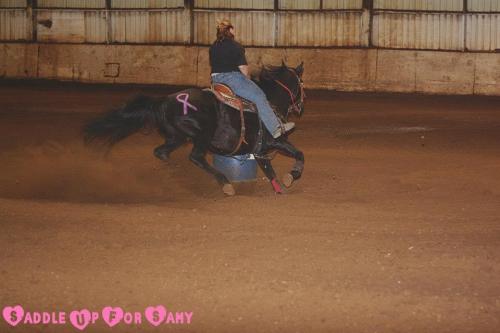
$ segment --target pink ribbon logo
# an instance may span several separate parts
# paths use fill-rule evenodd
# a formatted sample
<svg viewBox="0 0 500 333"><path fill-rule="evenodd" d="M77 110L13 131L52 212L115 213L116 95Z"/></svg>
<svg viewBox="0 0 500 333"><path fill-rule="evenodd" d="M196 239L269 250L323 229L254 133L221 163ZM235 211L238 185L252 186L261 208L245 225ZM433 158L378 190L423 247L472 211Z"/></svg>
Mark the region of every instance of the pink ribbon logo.
<svg viewBox="0 0 500 333"><path fill-rule="evenodd" d="M188 110L189 107L195 111L198 111L196 107L188 102L189 96L189 94L187 93L181 93L176 96L176 100L181 103L183 104L183 114L187 116Z"/></svg>
<svg viewBox="0 0 500 333"><path fill-rule="evenodd" d="M24 309L19 305L13 307L7 306L4 308L2 313L4 318L6 322L13 326L15 326L23 319L24 313Z"/></svg>
<svg viewBox="0 0 500 333"><path fill-rule="evenodd" d="M160 305L155 307L151 306L146 308L145 312L145 316L146 318L152 325L157 326L161 324L164 320L166 316L166 310L164 306Z"/></svg>

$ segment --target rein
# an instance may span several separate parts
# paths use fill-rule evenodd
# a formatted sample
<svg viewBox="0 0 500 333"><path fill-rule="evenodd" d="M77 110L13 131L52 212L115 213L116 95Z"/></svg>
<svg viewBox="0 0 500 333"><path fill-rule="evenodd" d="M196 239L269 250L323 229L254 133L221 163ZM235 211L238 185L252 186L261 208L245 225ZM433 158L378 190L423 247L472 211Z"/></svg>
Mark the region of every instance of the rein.
<svg viewBox="0 0 500 333"><path fill-rule="evenodd" d="M304 86L300 79L296 73L290 69L288 70L293 73L297 80L299 87L299 91L298 91L296 96L294 96L294 95L290 89L284 83L277 79L274 79L275 82L283 88L285 89L285 90L289 95L292 103L289 107L287 111L287 117L288 119L288 115L291 111L295 111L299 116L300 114L300 108L303 103L305 97ZM300 92L300 99L298 102L297 99L297 98Z"/></svg>

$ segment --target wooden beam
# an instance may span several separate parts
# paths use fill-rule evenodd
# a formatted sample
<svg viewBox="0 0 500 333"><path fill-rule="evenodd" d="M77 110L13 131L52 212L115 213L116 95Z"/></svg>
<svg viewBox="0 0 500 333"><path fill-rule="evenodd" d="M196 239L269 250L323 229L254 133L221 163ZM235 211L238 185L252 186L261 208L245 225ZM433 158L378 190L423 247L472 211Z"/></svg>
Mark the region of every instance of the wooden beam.
<svg viewBox="0 0 500 333"><path fill-rule="evenodd" d="M194 0L184 0L184 8L189 11L189 45L193 45L194 43L194 33L195 35L194 26Z"/></svg>
<svg viewBox="0 0 500 333"><path fill-rule="evenodd" d="M363 0L363 7L364 9L373 10L374 5L373 2L375 0Z"/></svg>
<svg viewBox="0 0 500 333"><path fill-rule="evenodd" d="M373 16L374 0L363 0L363 9L364 11L368 11L369 18L368 37L368 46L369 48L373 47L372 35L373 33Z"/></svg>
<svg viewBox="0 0 500 333"><path fill-rule="evenodd" d="M106 9L106 13L107 33L106 40L107 44L113 43L112 42L112 36L113 36L112 32L111 13L112 6L111 4L111 0L106 0L105 5Z"/></svg>
<svg viewBox="0 0 500 333"><path fill-rule="evenodd" d="M37 5L37 0L27 0L27 15L30 19L31 25L31 41L36 43L37 39L37 11L36 13Z"/></svg>

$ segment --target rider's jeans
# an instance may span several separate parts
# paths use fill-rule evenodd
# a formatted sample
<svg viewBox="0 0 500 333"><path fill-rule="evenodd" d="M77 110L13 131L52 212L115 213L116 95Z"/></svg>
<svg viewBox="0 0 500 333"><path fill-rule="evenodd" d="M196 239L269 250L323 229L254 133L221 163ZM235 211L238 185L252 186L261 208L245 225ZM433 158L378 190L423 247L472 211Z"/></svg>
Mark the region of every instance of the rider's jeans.
<svg viewBox="0 0 500 333"><path fill-rule="evenodd" d="M280 122L270 105L264 92L252 81L245 76L240 72L227 72L225 73L219 73L212 75L212 82L225 84L231 88L235 94L255 103L258 109L258 113L260 118L269 132L273 135L278 130L281 128Z"/></svg>

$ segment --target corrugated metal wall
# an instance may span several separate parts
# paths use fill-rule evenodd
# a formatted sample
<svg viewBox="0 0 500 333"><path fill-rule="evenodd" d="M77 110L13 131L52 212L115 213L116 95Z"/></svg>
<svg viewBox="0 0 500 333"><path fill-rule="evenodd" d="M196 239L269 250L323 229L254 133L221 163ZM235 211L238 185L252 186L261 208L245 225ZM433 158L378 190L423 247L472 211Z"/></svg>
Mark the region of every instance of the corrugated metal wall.
<svg viewBox="0 0 500 333"><path fill-rule="evenodd" d="M102 11L84 11L84 23L85 41L89 43L103 43L107 42L107 33L108 29L107 20L107 14Z"/></svg>
<svg viewBox="0 0 500 333"><path fill-rule="evenodd" d="M277 46L319 46L323 47L332 46L368 46L368 35L362 27L362 12L345 12L325 13L317 12L309 13L292 12L290 13L278 13L278 31Z"/></svg>
<svg viewBox="0 0 500 333"><path fill-rule="evenodd" d="M382 9L405 10L416 10L439 11L463 11L463 0L374 0L374 9Z"/></svg>
<svg viewBox="0 0 500 333"><path fill-rule="evenodd" d="M466 0L467 8L463 8L465 0L373 0L374 10L363 9L363 0L281 0L277 1L278 11L274 10L275 0L192 0L194 10L184 9L185 0L111 0L109 9L107 0L38 0L32 16L27 0L0 0L0 40L20 41L32 39L32 22L36 16L36 33L38 41L49 42L93 43L192 43L206 45L211 44L215 37L215 21L226 16L235 24L238 39L246 46L285 47L370 47L404 49L461 50L491 52L500 49L500 0Z"/></svg>
<svg viewBox="0 0 500 333"><path fill-rule="evenodd" d="M27 6L27 4L26 0L0 0L0 8L23 8Z"/></svg>
<svg viewBox="0 0 500 333"><path fill-rule="evenodd" d="M479 51L493 51L497 49L500 50L500 14L475 14L467 16L467 32L466 47L468 50Z"/></svg>
<svg viewBox="0 0 500 333"><path fill-rule="evenodd" d="M270 0L248 0L244 1L238 0L194 0L194 8L224 8L231 9L235 8L240 9L274 9L274 1Z"/></svg>
<svg viewBox="0 0 500 333"><path fill-rule="evenodd" d="M323 0L323 9L362 9L363 4L363 0Z"/></svg>
<svg viewBox="0 0 500 333"><path fill-rule="evenodd" d="M194 0L194 7L206 9L214 8L235 9L265 9L269 10L274 8L274 0L249 0L245 1L239 0ZM321 1L319 0L279 0L278 5L279 9L288 10L319 10ZM362 9L362 0L323 0L323 9Z"/></svg>
<svg viewBox="0 0 500 333"><path fill-rule="evenodd" d="M177 8L184 7L184 0L119 0L115 0L111 2L111 8L123 9L128 8Z"/></svg>
<svg viewBox="0 0 500 333"><path fill-rule="evenodd" d="M102 11L94 11L88 10L84 11L78 10L39 10L37 16L38 22L51 22L50 26L39 23L37 29L37 40L45 42L58 42L81 43L85 42L92 43L104 43L107 39L107 30L106 13Z"/></svg>
<svg viewBox="0 0 500 333"><path fill-rule="evenodd" d="M215 40L215 28L216 20L222 18L229 18L235 27L238 35L238 40L245 45L266 46L275 46L275 15L271 12L261 11L263 12L251 11L226 12L216 11L195 11L194 16L194 43L209 45Z"/></svg>
<svg viewBox="0 0 500 333"><path fill-rule="evenodd" d="M106 5L105 0L38 0L37 4L39 8L105 8Z"/></svg>
<svg viewBox="0 0 500 333"><path fill-rule="evenodd" d="M111 14L112 42L137 43L147 41L149 25L149 17L147 12L143 11L126 11L122 12L114 12Z"/></svg>
<svg viewBox="0 0 500 333"><path fill-rule="evenodd" d="M464 15L440 13L436 14L420 13L400 13L378 12L374 14L373 21L372 41L374 46L388 48L423 49L446 50L462 50L464 47Z"/></svg>
<svg viewBox="0 0 500 333"><path fill-rule="evenodd" d="M111 20L112 42L125 43L189 43L190 39L190 23L189 25L190 15L186 10L180 9L181 10L157 11L115 11L111 12Z"/></svg>
<svg viewBox="0 0 500 333"><path fill-rule="evenodd" d="M470 11L491 12L500 12L500 0L468 0L468 10Z"/></svg>
<svg viewBox="0 0 500 333"><path fill-rule="evenodd" d="M31 22L27 15L26 10L22 9L9 9L0 11L0 40L10 41L14 41L31 40Z"/></svg>
<svg viewBox="0 0 500 333"><path fill-rule="evenodd" d="M131 8L135 9L142 8L175 8L184 7L184 0L115 0L111 2L111 8L122 9L126 9ZM38 0L38 7L41 8L106 8L106 0Z"/></svg>
<svg viewBox="0 0 500 333"><path fill-rule="evenodd" d="M319 10L320 8L320 0L280 0L279 3L279 8L282 9L291 9L295 10L302 9L310 9L308 10L314 9Z"/></svg>

